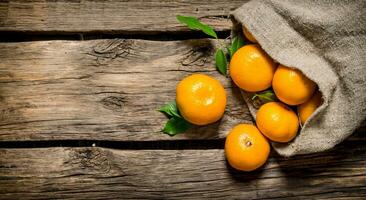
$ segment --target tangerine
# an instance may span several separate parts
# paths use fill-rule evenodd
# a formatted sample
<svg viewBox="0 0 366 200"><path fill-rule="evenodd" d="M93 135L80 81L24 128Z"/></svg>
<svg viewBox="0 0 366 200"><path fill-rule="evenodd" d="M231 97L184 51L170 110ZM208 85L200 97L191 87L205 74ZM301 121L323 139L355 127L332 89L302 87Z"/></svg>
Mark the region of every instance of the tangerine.
<svg viewBox="0 0 366 200"><path fill-rule="evenodd" d="M297 107L298 112L301 123L304 124L306 121L317 108L321 105L322 101L322 96L320 92L318 90L308 101L302 104Z"/></svg>
<svg viewBox="0 0 366 200"><path fill-rule="evenodd" d="M194 74L187 77L180 81L176 88L176 100L177 106L180 112L184 119L193 124L200 125L206 125L217 121L223 116L225 109L227 100L226 97L226 93L221 83L217 80L207 75L199 74Z"/></svg>
<svg viewBox="0 0 366 200"><path fill-rule="evenodd" d="M298 118L294 111L284 104L279 102L270 102L261 106L258 111L256 115L256 123L259 130L268 138L273 141L280 142L287 142L293 139L296 135L298 130L299 124Z"/></svg>
<svg viewBox="0 0 366 200"><path fill-rule="evenodd" d="M242 47L235 52L230 62L230 75L235 84L242 89L249 92L255 92L264 90L270 87L272 82L273 76L275 72L276 68L276 64L274 62L259 46L254 44L250 44Z"/></svg>
<svg viewBox="0 0 366 200"><path fill-rule="evenodd" d="M254 125L250 124L239 124L232 129L228 135L225 142L225 153L229 164L234 168L238 170L245 171L251 171L256 169L263 165L266 161L269 155L270 151L270 146L267 140Z"/></svg>
<svg viewBox="0 0 366 200"><path fill-rule="evenodd" d="M316 84L311 80L305 76L302 72L297 69L288 67L281 65L280 64L275 73L273 78L272 85L274 91L279 100L289 105L298 105L304 103L311 98L316 88Z"/></svg>
<svg viewBox="0 0 366 200"><path fill-rule="evenodd" d="M243 26L243 28L242 26L244 36L250 41L254 43L257 43L257 41L253 35L249 32L247 28Z"/></svg>

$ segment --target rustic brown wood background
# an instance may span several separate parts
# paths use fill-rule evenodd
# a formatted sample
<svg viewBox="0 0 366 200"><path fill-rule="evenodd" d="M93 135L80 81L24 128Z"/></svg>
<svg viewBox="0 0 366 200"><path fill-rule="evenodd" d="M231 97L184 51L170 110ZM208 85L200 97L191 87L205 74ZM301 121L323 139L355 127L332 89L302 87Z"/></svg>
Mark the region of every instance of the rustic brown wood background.
<svg viewBox="0 0 366 200"><path fill-rule="evenodd" d="M239 123L252 123L252 119L237 89L230 80L222 76L215 70L213 60L214 49L218 42L207 38L199 32L191 31L177 23L174 15L179 14L196 16L214 27L222 40L229 35L231 24L228 14L244 2L239 0L221 1L217 0L169 1L154 0L136 1L32 1L19 0L15 1L0 1L0 199L187 199L366 199L366 165L365 126L356 131L353 136L332 150L324 153L284 158L272 153L269 162L260 170L249 173L238 172L227 165L223 150L224 138L230 128ZM176 137L170 137L159 132L167 118L155 110L161 105L174 99L175 84L184 77L195 72L209 74L220 80L224 85L229 97L226 113L221 121L206 127L196 127Z"/></svg>

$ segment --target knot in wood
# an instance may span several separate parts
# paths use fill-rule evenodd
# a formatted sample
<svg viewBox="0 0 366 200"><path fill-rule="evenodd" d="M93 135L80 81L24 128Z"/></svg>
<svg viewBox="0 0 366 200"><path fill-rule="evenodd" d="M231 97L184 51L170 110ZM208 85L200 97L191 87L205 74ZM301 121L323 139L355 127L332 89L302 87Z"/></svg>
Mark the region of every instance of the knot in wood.
<svg viewBox="0 0 366 200"><path fill-rule="evenodd" d="M109 158L109 154L105 151L101 150L97 148L83 148L81 149L73 149L69 154L69 159L67 162L78 167L83 171L90 172L94 174L96 173L94 172L101 173L106 173L110 171L111 170L111 166Z"/></svg>
<svg viewBox="0 0 366 200"><path fill-rule="evenodd" d="M131 40L119 39L115 39L113 40L106 40L97 44L97 45L93 47L92 51L88 54L96 57L97 59L96 58L97 63L102 65L111 60L113 60L117 58L126 58L131 54L132 46L133 42Z"/></svg>
<svg viewBox="0 0 366 200"><path fill-rule="evenodd" d="M105 107L109 109L114 110L118 109L119 110L123 108L124 104L126 101L124 97L120 96L109 96L102 99L101 102Z"/></svg>

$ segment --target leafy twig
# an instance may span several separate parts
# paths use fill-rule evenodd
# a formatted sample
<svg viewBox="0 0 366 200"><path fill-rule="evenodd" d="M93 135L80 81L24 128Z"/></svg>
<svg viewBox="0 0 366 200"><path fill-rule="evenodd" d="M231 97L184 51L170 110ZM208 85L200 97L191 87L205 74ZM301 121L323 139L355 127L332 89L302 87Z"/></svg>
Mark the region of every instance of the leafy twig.
<svg viewBox="0 0 366 200"><path fill-rule="evenodd" d="M162 130L165 133L171 136L184 132L191 127L191 124L184 119L180 114L177 106L175 102L169 102L159 109L157 110L167 115L169 119Z"/></svg>

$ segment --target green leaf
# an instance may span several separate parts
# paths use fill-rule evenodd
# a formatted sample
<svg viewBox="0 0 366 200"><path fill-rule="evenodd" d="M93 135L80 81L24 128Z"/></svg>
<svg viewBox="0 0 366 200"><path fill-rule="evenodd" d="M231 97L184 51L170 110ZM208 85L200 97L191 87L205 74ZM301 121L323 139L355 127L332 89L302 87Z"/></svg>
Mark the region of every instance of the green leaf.
<svg viewBox="0 0 366 200"><path fill-rule="evenodd" d="M229 54L231 60L232 54L233 56L231 44L230 46L227 46L226 48Z"/></svg>
<svg viewBox="0 0 366 200"><path fill-rule="evenodd" d="M171 136L173 136L180 133L184 132L191 127L191 124L182 118L171 117L165 125L163 129L163 132Z"/></svg>
<svg viewBox="0 0 366 200"><path fill-rule="evenodd" d="M233 55L237 50L237 44L238 38L235 36L234 36L231 42L231 48L230 46L231 51L228 53L230 53L230 57L231 59Z"/></svg>
<svg viewBox="0 0 366 200"><path fill-rule="evenodd" d="M242 47L243 45L244 47L245 42L241 36L239 35L237 36L235 36L232 40L231 47L232 51L230 53L230 57L232 57L236 51Z"/></svg>
<svg viewBox="0 0 366 200"><path fill-rule="evenodd" d="M238 38L237 46L237 50L241 48L241 47L245 45L245 42L242 36L239 35Z"/></svg>
<svg viewBox="0 0 366 200"><path fill-rule="evenodd" d="M213 29L213 28L208 25L201 22L197 19L197 18L189 16L185 16L177 15L176 17L179 22L188 26L190 29L195 30L200 30L204 32L204 33L217 39L218 38L216 33Z"/></svg>
<svg viewBox="0 0 366 200"><path fill-rule="evenodd" d="M174 102L170 102L166 104L162 107L159 109L157 110L159 111L166 114L170 117L173 117L182 118L180 114L175 101Z"/></svg>
<svg viewBox="0 0 366 200"><path fill-rule="evenodd" d="M259 93L255 93L252 98L252 100L255 100L257 98L263 102L269 102L276 101L277 99L274 93L271 89L269 89Z"/></svg>
<svg viewBox="0 0 366 200"><path fill-rule="evenodd" d="M215 60L216 66L219 71L221 74L226 75L227 73L227 62L226 57L222 49L217 49L215 56Z"/></svg>

